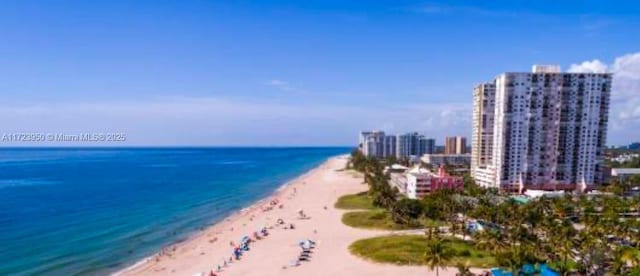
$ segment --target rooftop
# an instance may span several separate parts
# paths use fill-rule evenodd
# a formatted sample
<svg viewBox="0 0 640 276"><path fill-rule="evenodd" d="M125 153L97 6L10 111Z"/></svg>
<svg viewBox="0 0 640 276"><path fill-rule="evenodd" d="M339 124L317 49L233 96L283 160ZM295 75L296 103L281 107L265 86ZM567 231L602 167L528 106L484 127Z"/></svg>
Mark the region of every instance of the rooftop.
<svg viewBox="0 0 640 276"><path fill-rule="evenodd" d="M640 168L612 168L611 173L612 176L626 175L639 174L640 174Z"/></svg>

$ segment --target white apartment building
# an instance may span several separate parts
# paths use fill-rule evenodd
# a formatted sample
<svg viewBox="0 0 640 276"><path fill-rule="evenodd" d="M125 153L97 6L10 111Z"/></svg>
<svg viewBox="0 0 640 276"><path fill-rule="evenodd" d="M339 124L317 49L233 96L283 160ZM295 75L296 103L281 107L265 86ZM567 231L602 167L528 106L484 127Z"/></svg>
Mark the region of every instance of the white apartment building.
<svg viewBox="0 0 640 276"><path fill-rule="evenodd" d="M455 177L447 175L443 168L439 168L437 174L419 166L412 168L400 173L391 173L391 179L390 184L393 187L397 187L400 193L411 199L417 199L422 198L429 193L441 189L454 189L459 190L463 188L463 182L462 177Z"/></svg>
<svg viewBox="0 0 640 276"><path fill-rule="evenodd" d="M425 154L421 157L421 161L432 166L437 167L448 165L461 166L469 166L470 161L472 156L468 154Z"/></svg>
<svg viewBox="0 0 640 276"><path fill-rule="evenodd" d="M473 131L471 139L471 145L472 151L470 163L471 175L478 183L491 183L494 181L492 171L487 170L487 166L492 163L493 137L495 102L495 85L492 83L482 83L474 88L473 100L473 112L472 117Z"/></svg>
<svg viewBox="0 0 640 276"><path fill-rule="evenodd" d="M611 89L611 73L561 73L557 66L534 66L532 73L502 73L492 83L482 84L474 88L474 100L472 150L472 175L480 185L515 191L521 185L527 189L562 190L576 189L579 184L586 184L588 188L601 183L603 175L603 151L605 147L608 121L609 100Z"/></svg>
<svg viewBox="0 0 640 276"><path fill-rule="evenodd" d="M385 141L385 133L382 131L364 131L360 133L360 145L362 153L366 156L369 157L383 158L385 153L385 147L384 149Z"/></svg>

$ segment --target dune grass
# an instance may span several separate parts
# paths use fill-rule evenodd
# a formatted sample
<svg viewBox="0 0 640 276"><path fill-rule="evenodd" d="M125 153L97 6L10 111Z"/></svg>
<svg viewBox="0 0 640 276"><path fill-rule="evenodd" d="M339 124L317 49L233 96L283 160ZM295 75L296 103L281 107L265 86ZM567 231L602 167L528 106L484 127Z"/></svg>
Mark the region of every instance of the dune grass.
<svg viewBox="0 0 640 276"><path fill-rule="evenodd" d="M352 253L363 258L377 262L401 265L424 265L424 257L427 238L421 235L392 235L359 240L351 244L349 248ZM472 242L454 238L446 238L444 241L445 246L452 250L454 258L447 262L447 266L454 266L456 263L468 261L471 267L480 267L485 268L498 266L496 260L490 253L474 248Z"/></svg>
<svg viewBox="0 0 640 276"><path fill-rule="evenodd" d="M359 209L366 210L376 209L377 208L373 205L371 197L368 196L366 192L362 192L357 194L347 195L340 197L334 206L339 209L351 210L355 210Z"/></svg>

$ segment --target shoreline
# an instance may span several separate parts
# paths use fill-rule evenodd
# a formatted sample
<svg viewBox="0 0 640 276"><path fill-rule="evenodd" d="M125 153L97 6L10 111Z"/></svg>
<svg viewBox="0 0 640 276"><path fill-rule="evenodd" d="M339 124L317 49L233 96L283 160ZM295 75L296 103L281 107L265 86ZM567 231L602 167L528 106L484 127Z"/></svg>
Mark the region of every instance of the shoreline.
<svg viewBox="0 0 640 276"><path fill-rule="evenodd" d="M136 272L137 269L142 269L156 258L162 255L165 250L177 251L178 247L184 247L204 236L212 231L218 233L228 228L227 226L232 225L248 215L252 215L256 212L262 210L259 208L272 200L281 197L294 188L296 184L304 184L303 179L307 178L315 173L332 160L347 158L349 154L340 154L342 155L331 156L326 159L316 166L285 182L266 196L257 200L243 208L234 211L210 225L204 227L189 234L185 239L171 243L163 247L158 251L148 256L142 258L132 264L110 273L108 275L118 276Z"/></svg>
<svg viewBox="0 0 640 276"><path fill-rule="evenodd" d="M174 276L179 275L208 276L212 274L219 276L287 276L308 275L312 276L339 275L363 276L368 275L394 276L398 275L409 276L437 275L435 271L430 270L427 266L411 265L398 265L374 262L352 254L349 247L358 240L395 234L391 231L355 228L350 227L342 223L342 215L350 210L335 209L335 204L340 196L359 193L368 190L368 185L364 184L362 174L351 170L344 170L348 157L341 155L329 158L323 163L288 182L268 196L203 230L181 243L173 245L161 252L119 272L114 275L157 275ZM439 276L456 276L457 269L453 267L440 268ZM313 243L314 247L303 249L303 244ZM247 238L251 239L248 246L241 245ZM268 235L260 234L263 229L267 229ZM269 201L278 198L274 205ZM472 269L473 273L485 270Z"/></svg>

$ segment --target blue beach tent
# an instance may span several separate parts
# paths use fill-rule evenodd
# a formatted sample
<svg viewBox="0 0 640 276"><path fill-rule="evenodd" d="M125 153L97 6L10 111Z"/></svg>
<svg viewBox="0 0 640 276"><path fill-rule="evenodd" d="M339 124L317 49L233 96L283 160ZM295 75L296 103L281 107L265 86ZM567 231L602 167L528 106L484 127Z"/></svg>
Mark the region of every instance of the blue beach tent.
<svg viewBox="0 0 640 276"><path fill-rule="evenodd" d="M540 264L540 275L543 276L559 276L559 273L558 273L550 268L545 264Z"/></svg>

